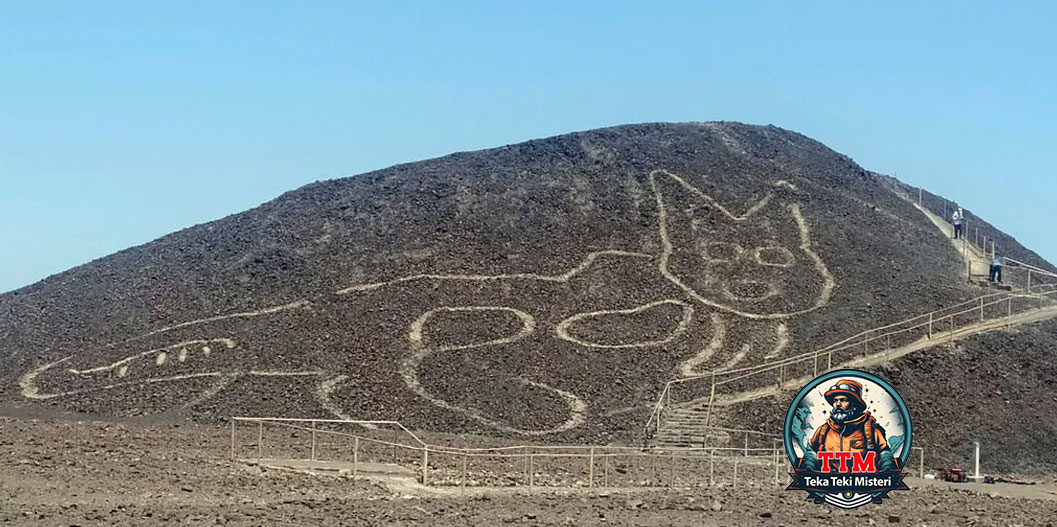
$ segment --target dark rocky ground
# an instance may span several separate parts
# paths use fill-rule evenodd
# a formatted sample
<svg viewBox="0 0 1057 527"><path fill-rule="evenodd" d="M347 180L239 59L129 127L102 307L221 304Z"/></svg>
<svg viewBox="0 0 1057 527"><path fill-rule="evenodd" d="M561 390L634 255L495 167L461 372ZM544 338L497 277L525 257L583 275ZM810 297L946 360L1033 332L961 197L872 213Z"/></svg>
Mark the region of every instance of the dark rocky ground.
<svg viewBox="0 0 1057 527"><path fill-rule="evenodd" d="M748 349L740 365L758 362L779 337L778 323L788 323L788 354L813 349L866 329L980 294L963 282L954 249L922 214L892 192L892 183L805 136L774 127L710 123L634 125L583 132L403 165L363 175L308 185L248 211L165 236L0 296L0 397L23 403L25 373L53 361L70 358L34 379L39 393L74 393L36 403L38 409L62 408L109 416L159 414L213 423L232 415L334 416L399 420L414 428L517 436L511 429L540 430L562 426L571 415L566 393L584 402L584 424L544 437L554 441L635 441L660 386L717 334L717 318L726 328L723 346L698 369L722 368ZM340 289L419 274L509 275L503 280L420 280L338 295ZM948 363L955 370L996 371L1008 361L1004 349ZM792 206L796 205L810 234L810 247L836 283L829 297L824 293L826 278L803 247ZM1033 413L1029 407L989 407L978 400L982 420ZM971 403L942 395L932 399L938 415L951 416ZM297 307L259 316L210 319L299 301ZM602 249L634 253L601 255L577 273L556 280ZM660 237L661 203L666 207L670 254ZM744 317L731 311L764 315L806 311L787 319ZM488 306L488 311L430 311L453 306ZM593 348L558 337L561 327L573 338L605 345ZM1048 373L1037 381L1052 389L1056 378ZM641 341L665 341L648 347L620 347ZM1052 448L1038 448L1028 456L1052 456ZM301 372L302 376L267 376L252 373ZM936 434L936 441L963 441L961 437ZM659 272L665 262L680 284ZM317 395L324 386L330 395L326 407ZM419 392L400 373L414 375ZM1009 251L1027 252L1009 239ZM752 299L772 286L774 295Z"/></svg>
<svg viewBox="0 0 1057 527"><path fill-rule="evenodd" d="M1051 320L978 335L952 344L943 344L867 370L889 381L905 400L911 412L914 428L914 445L927 448L926 465L935 470L957 466L971 467L973 462L973 441L980 441L983 471L996 474L1053 474L1057 469L1057 391L1057 321ZM732 411L732 420L744 423L781 423L794 394L786 393L782 397L763 399L741 405ZM770 425L759 429L780 434L780 426Z"/></svg>

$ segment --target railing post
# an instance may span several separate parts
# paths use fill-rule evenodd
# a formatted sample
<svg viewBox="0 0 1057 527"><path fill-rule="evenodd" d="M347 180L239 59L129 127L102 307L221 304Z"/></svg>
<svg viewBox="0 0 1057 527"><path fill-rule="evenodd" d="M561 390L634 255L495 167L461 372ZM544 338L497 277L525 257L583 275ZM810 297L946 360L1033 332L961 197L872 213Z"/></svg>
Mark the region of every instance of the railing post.
<svg viewBox="0 0 1057 527"><path fill-rule="evenodd" d="M737 487L737 474L738 464L738 460L735 456L734 460L733 469L733 488L736 489Z"/></svg>
<svg viewBox="0 0 1057 527"><path fill-rule="evenodd" d="M1032 273L1031 269L1028 269L1027 284L1027 288L1029 293L1030 293L1031 285L1031 273Z"/></svg>
<svg viewBox="0 0 1057 527"><path fill-rule="evenodd" d="M263 433L263 421L258 421L258 431L257 454L257 461L260 462L262 455Z"/></svg>
<svg viewBox="0 0 1057 527"><path fill-rule="evenodd" d="M776 447L773 452L774 466L774 474L775 486L778 487L780 486L779 472L780 464L779 450Z"/></svg>
<svg viewBox="0 0 1057 527"><path fill-rule="evenodd" d="M714 449L709 449L709 486L713 488L715 484L714 479Z"/></svg>
<svg viewBox="0 0 1057 527"><path fill-rule="evenodd" d="M817 376L818 373L817 370L818 353L817 352L813 354L813 376Z"/></svg>
<svg viewBox="0 0 1057 527"><path fill-rule="evenodd" d="M521 451L524 458L524 463L525 483L528 483L530 478L529 469L529 455L526 447L522 447Z"/></svg>
<svg viewBox="0 0 1057 527"><path fill-rule="evenodd" d="M316 421L312 421L311 440L311 452L310 457L311 461L316 461Z"/></svg>
<svg viewBox="0 0 1057 527"><path fill-rule="evenodd" d="M422 480L422 485L428 485L428 455L429 451L427 446L423 450Z"/></svg>
<svg viewBox="0 0 1057 527"><path fill-rule="evenodd" d="M609 455L605 454L603 457L603 488L608 488L609 466Z"/></svg>
<svg viewBox="0 0 1057 527"><path fill-rule="evenodd" d="M534 456L530 453L528 457L529 471L529 487L534 487Z"/></svg>
<svg viewBox="0 0 1057 527"><path fill-rule="evenodd" d="M463 455L462 472L462 487L466 487L467 483L468 461L469 457L468 453Z"/></svg>
<svg viewBox="0 0 1057 527"><path fill-rule="evenodd" d="M595 456L595 450L592 446L589 451L589 477L588 486L589 488L594 486L594 478Z"/></svg>
<svg viewBox="0 0 1057 527"><path fill-rule="evenodd" d="M359 444L359 437L354 437L353 462L353 469L352 473L354 478L358 475L358 466Z"/></svg>
<svg viewBox="0 0 1057 527"><path fill-rule="evenodd" d="M706 413L705 428L707 429L710 423L711 412L714 400L715 392L716 385L715 372L712 372L711 377L711 386L709 399L708 406Z"/></svg>
<svg viewBox="0 0 1057 527"><path fill-rule="evenodd" d="M1008 296L1010 297L1007 297L1007 316L1012 316L1012 296Z"/></svg>
<svg viewBox="0 0 1057 527"><path fill-rule="evenodd" d="M980 321L983 322L985 317L984 316L984 302L983 297L980 297Z"/></svg>
<svg viewBox="0 0 1057 527"><path fill-rule="evenodd" d="M833 353L831 350L827 355L827 371L832 369L832 363Z"/></svg>
<svg viewBox="0 0 1057 527"><path fill-rule="evenodd" d="M933 313L929 313L928 332L928 338L930 341L933 337L933 319L934 315Z"/></svg>
<svg viewBox="0 0 1057 527"><path fill-rule="evenodd" d="M745 436L744 447L744 457L748 457L749 453L748 449L749 439L749 434L746 430Z"/></svg>

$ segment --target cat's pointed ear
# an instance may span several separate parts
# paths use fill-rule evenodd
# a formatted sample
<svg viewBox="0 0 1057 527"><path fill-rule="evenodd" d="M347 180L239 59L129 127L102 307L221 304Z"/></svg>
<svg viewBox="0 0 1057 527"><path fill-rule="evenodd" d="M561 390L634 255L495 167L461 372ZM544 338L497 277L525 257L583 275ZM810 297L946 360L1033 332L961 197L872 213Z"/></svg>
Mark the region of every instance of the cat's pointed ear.
<svg viewBox="0 0 1057 527"><path fill-rule="evenodd" d="M775 195L776 187L769 187L742 205L738 206L718 200L690 183L681 177L663 170L659 170L651 173L649 177L650 183L662 210L680 203L701 206L709 211L710 215L724 221L735 222L745 221L757 214L769 204Z"/></svg>

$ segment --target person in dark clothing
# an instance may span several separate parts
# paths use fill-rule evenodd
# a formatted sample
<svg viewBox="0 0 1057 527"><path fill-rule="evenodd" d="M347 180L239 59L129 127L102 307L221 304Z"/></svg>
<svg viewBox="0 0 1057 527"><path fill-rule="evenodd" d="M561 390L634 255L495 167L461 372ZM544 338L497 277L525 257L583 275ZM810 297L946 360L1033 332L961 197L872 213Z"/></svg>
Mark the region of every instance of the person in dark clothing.
<svg viewBox="0 0 1057 527"><path fill-rule="evenodd" d="M1002 270L1004 262L1004 258L996 255L992 260L990 265L989 282L998 283L1002 283Z"/></svg>

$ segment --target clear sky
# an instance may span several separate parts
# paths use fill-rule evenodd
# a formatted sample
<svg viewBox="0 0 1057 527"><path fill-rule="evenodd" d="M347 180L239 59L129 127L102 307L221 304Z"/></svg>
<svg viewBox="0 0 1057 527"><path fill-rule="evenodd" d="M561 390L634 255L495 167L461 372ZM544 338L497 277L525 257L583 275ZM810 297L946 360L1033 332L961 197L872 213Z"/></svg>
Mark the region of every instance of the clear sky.
<svg viewBox="0 0 1057 527"><path fill-rule="evenodd" d="M778 125L816 138L865 166L957 200L1055 263L1057 252L1053 209L1057 204L1057 30L1057 2L935 2L584 2L298 2L294 1L66 2L0 0L0 292L17 288L63 270L179 229L242 211L309 182L354 174L394 164L579 130L634 122L725 120Z"/></svg>

